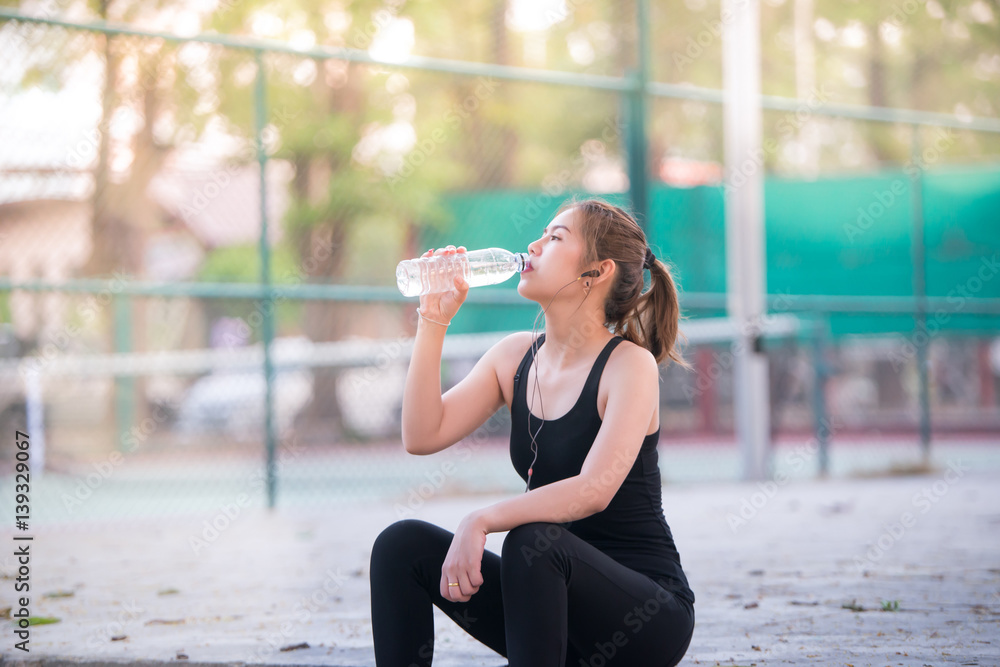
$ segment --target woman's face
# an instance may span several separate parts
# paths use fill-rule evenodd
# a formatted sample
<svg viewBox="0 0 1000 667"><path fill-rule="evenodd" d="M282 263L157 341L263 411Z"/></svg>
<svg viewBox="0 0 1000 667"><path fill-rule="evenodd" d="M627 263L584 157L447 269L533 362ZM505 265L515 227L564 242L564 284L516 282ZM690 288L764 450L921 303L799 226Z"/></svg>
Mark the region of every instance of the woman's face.
<svg viewBox="0 0 1000 667"><path fill-rule="evenodd" d="M518 287L518 292L527 298L537 298L551 294L579 276L578 266L584 250L583 241L577 229L575 207L564 211L552 219L542 232L540 237L528 245L531 269L520 274L521 278Z"/></svg>

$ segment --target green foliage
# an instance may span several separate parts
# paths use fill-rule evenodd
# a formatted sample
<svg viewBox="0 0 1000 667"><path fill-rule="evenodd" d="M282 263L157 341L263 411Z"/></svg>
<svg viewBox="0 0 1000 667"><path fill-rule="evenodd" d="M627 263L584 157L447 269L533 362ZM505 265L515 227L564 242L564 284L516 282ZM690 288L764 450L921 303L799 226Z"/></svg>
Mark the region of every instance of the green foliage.
<svg viewBox="0 0 1000 667"><path fill-rule="evenodd" d="M196 278L203 282L242 283L258 283L260 279L260 265L259 247L256 243L216 249L208 254ZM272 249L270 267L273 284L297 284L302 282L301 272L294 254L287 244L279 244ZM212 299L205 302L208 321L220 317L241 317L246 319L255 305L243 299ZM290 331L296 331L302 314L303 303L282 298L275 309L276 333L280 334ZM253 328L255 340L261 335L258 327Z"/></svg>
<svg viewBox="0 0 1000 667"><path fill-rule="evenodd" d="M54 617L30 616L27 620L29 626L34 625L40 625L51 624L61 622L61 619Z"/></svg>
<svg viewBox="0 0 1000 667"><path fill-rule="evenodd" d="M203 282L259 283L261 266L258 244L246 244L215 249L209 252L196 278ZM296 260L292 251L286 243L273 246L270 261L272 282L276 284L293 284L301 282Z"/></svg>
<svg viewBox="0 0 1000 667"><path fill-rule="evenodd" d="M346 239L337 260L319 268L311 280L391 282L391 268L414 238L484 221L485 211L473 210L458 220L443 201L472 192L530 190L555 182L560 193L582 189L586 153L621 162L625 152L621 95L582 87L527 83L309 57L308 53L263 52L261 72L253 51L115 35L110 40L123 68L107 115L137 112L136 136L167 152L202 138L211 120L245 144L254 142L258 113L265 112L268 157L288 161L296 171L283 224L286 242L275 252L273 273L279 281L305 264L314 235ZM509 1L482 0L445 4L425 0L330 3L323 0L225 0L201 19L201 31L328 49L369 49L375 36L396 19L413 24L413 55L607 76L632 75L640 64L635 3L598 2L572 3L541 32L510 28L505 16ZM1000 113L1000 77L993 63L1000 57L1000 8L995 1L951 0L892 4L814 0L805 37L816 53L811 86L826 90L824 101L833 104L876 104L995 117ZM683 3L648 2L649 72L655 82L722 87L721 0ZM796 171L795 146L804 123L820 124L819 168L857 170L906 161L910 153L909 127L818 117L806 111L801 123L792 112L764 113L764 135L779 142L764 158L767 172ZM664 157L674 155L712 161L722 160L721 106L696 101L654 98L648 113L649 166L654 175ZM761 4L762 85L764 94L807 97L811 91L797 77L802 43L795 31L797 1L770 0ZM26 31L28 58L19 87L61 88L73 76L75 63L104 54L105 40L95 33L39 27ZM254 282L260 277L256 245L212 252L202 271L201 280ZM960 132L941 162L1000 153L1000 135ZM88 0L92 18L106 5L109 20L127 23L168 8L162 0L100 3ZM255 83L259 75L265 80L265 108L256 106ZM697 272L688 271L687 284L698 285ZM371 142L383 132L394 141ZM510 216L494 223L514 227ZM709 215L692 206L692 215Z"/></svg>
<svg viewBox="0 0 1000 667"><path fill-rule="evenodd" d="M841 609L842 608L857 612L862 612L866 609L861 605L857 604L856 599L852 599L849 603L845 603L841 605Z"/></svg>

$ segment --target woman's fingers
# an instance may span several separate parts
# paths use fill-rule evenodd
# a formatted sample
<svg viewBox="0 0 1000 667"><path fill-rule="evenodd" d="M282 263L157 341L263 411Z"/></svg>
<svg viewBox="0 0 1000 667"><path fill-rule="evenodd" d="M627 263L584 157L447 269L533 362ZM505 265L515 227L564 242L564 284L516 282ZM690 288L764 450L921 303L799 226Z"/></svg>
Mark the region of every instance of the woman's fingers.
<svg viewBox="0 0 1000 667"><path fill-rule="evenodd" d="M442 588L447 590L446 594L442 593L444 598L459 602L465 602L471 599L471 596L479 590L479 585L475 585L471 583L469 575L465 572L461 572L456 575L443 575ZM448 586L449 580L453 582L458 582L459 586Z"/></svg>
<svg viewBox="0 0 1000 667"><path fill-rule="evenodd" d="M461 586L451 588L461 591L461 601L468 601L474 593L478 590L478 586L473 586L467 573L463 571L458 574L458 580Z"/></svg>
<svg viewBox="0 0 1000 667"><path fill-rule="evenodd" d="M455 601L461 594L459 590L461 586L452 586L448 583L457 581L456 577L442 573L441 591L443 598Z"/></svg>
<svg viewBox="0 0 1000 667"><path fill-rule="evenodd" d="M434 255L454 254L460 252L467 252L466 246L459 246L449 245L442 248L433 249L433 248L425 252L423 256Z"/></svg>

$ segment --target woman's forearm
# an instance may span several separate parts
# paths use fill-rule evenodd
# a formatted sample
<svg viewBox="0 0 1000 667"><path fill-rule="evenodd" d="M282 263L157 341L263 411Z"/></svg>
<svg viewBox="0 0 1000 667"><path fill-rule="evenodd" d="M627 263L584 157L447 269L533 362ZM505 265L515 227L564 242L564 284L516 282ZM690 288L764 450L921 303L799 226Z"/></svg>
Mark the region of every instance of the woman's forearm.
<svg viewBox="0 0 1000 667"><path fill-rule="evenodd" d="M441 361L443 342L446 330L443 326L418 318L417 332L405 382L401 419L402 440L407 451L414 454L426 453L433 449L433 441L439 432L443 411L441 385Z"/></svg>
<svg viewBox="0 0 1000 667"><path fill-rule="evenodd" d="M488 533L504 532L522 524L538 521L558 523L570 522L587 517L602 510L599 504L599 494L584 477L574 476L545 485L476 511L477 517Z"/></svg>

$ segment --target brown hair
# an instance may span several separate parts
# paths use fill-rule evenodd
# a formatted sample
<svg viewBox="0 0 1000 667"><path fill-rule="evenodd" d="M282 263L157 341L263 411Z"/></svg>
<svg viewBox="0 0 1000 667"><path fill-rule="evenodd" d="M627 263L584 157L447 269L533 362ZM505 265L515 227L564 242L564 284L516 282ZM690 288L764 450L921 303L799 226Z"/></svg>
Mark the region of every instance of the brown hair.
<svg viewBox="0 0 1000 667"><path fill-rule="evenodd" d="M616 261L616 273L604 304L605 326L613 326L614 333L649 350L659 363L668 358L683 367L690 369L690 364L684 360L675 347L681 317L677 290L669 266L658 257L650 268L651 278L650 288L644 293L644 265L647 243L645 234L632 215L621 208L596 198L577 201L573 198L562 205L557 214L572 208L577 209L578 228L584 240L585 250L580 264L581 271L607 258Z"/></svg>

